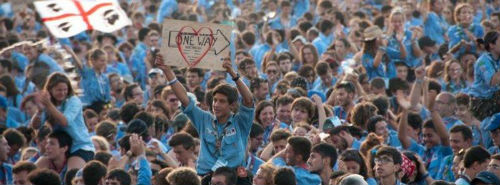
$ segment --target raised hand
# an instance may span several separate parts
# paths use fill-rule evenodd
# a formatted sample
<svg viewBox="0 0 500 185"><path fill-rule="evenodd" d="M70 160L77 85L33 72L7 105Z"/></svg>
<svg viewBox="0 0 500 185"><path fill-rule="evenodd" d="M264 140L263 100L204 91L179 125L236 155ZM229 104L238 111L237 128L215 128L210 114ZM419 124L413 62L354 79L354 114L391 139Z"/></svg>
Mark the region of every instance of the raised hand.
<svg viewBox="0 0 500 185"><path fill-rule="evenodd" d="M396 93L397 101L401 108L405 110L409 110L411 106L411 105L410 101L407 100L403 92L400 91Z"/></svg>
<svg viewBox="0 0 500 185"><path fill-rule="evenodd" d="M141 137L136 134L132 134L129 139L130 145L130 150L134 156L138 156L146 154L145 153L145 147Z"/></svg>
<svg viewBox="0 0 500 185"><path fill-rule="evenodd" d="M322 105L322 101L321 97L316 94L313 94L311 98L316 105Z"/></svg>

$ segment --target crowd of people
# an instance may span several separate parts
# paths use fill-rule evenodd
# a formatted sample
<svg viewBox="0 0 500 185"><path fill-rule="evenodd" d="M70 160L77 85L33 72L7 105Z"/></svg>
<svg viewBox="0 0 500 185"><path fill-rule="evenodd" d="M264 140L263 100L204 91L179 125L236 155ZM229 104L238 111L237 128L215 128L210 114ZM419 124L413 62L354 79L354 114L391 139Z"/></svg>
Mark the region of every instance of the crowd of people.
<svg viewBox="0 0 500 185"><path fill-rule="evenodd" d="M131 25L112 33L89 30L68 38L58 38L50 34L31 3L25 9L13 11L12 2L3 0L0 8L0 184L33 185L239 185L465 185L500 185L500 0L348 0L225 0L119 0L120 5L132 21ZM182 68L165 65L172 58L160 53L163 23L166 18L232 26L229 54L222 62L224 71L195 68Z"/></svg>

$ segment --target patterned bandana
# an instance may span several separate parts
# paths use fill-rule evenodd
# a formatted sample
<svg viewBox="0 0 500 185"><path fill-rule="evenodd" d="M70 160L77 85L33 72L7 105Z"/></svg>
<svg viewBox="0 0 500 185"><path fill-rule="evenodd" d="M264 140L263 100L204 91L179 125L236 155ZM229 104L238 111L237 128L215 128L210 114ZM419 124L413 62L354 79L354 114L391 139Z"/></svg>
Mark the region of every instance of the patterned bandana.
<svg viewBox="0 0 500 185"><path fill-rule="evenodd" d="M411 177L416 171L415 172L416 166L416 164L406 156L403 153L402 155L402 163L401 167L403 171L404 175L408 176L406 177Z"/></svg>

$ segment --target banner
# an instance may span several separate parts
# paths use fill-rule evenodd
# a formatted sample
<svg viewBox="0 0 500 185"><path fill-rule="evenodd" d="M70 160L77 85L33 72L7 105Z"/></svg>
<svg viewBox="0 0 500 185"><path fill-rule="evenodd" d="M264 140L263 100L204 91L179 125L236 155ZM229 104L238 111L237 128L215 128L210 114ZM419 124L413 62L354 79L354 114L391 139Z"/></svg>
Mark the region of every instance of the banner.
<svg viewBox="0 0 500 185"><path fill-rule="evenodd" d="M113 0L47 0L45 1L35 1L34 4L36 9L45 25L47 26L51 33L53 35L58 38L65 38L73 36L87 30L96 30L107 33L115 31L120 29L127 25L131 25L131 22L124 11L122 10L117 1Z"/></svg>
<svg viewBox="0 0 500 185"><path fill-rule="evenodd" d="M162 46L161 51L166 60L165 59L165 64L172 66L188 67L192 67L208 69L223 70L222 64L224 58L229 57L230 36L232 28L229 26L207 23L203 24L196 22L185 21L166 19L163 24L162 37Z"/></svg>

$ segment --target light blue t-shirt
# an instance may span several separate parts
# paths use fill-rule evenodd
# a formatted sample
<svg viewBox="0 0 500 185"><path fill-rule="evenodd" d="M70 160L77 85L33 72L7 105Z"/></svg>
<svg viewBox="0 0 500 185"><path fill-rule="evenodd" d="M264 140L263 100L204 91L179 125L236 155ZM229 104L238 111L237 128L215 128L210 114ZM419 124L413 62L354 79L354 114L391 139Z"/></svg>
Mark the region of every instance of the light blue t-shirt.
<svg viewBox="0 0 500 185"><path fill-rule="evenodd" d="M218 123L214 115L206 111L201 110L199 107L194 105L194 100L190 98L190 101L187 107L182 107L183 112L188 116L200 136L200 153L197 162L197 174L205 174L215 170L216 168L222 166L235 167L245 165L245 155L241 155L241 152L246 150L248 139L253 121L254 108L241 105L239 111L235 114L230 116L226 124ZM220 139L221 146L219 150L218 150L215 143Z"/></svg>

